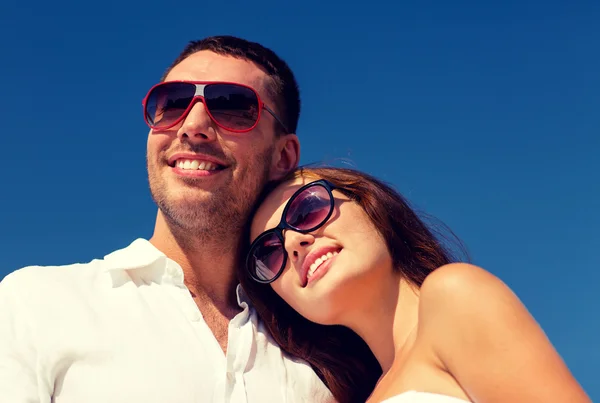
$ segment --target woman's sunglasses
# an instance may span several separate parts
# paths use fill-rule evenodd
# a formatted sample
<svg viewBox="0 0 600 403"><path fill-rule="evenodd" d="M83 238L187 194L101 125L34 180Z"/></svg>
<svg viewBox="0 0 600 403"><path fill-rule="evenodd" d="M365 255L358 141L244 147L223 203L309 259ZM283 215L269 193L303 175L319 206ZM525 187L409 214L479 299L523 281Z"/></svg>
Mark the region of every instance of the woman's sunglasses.
<svg viewBox="0 0 600 403"><path fill-rule="evenodd" d="M187 115L195 103L199 101L203 102L207 113L216 124L226 130L239 133L248 132L255 128L259 121L263 109L272 115L284 129L286 133L290 133L279 117L268 107L264 104L255 90L242 84L223 82L189 81L171 81L160 83L152 87L142 102L145 121L152 130L166 130L180 123Z"/></svg>
<svg viewBox="0 0 600 403"><path fill-rule="evenodd" d="M334 199L331 191L337 187L326 180L317 180L306 185L297 190L288 201L283 211L281 220L277 227L266 231L261 234L252 242L246 261L246 266L251 278L260 283L270 283L276 280L281 274L286 266L287 260L283 230L288 229L302 233L312 232L326 223L332 214L334 206Z"/></svg>

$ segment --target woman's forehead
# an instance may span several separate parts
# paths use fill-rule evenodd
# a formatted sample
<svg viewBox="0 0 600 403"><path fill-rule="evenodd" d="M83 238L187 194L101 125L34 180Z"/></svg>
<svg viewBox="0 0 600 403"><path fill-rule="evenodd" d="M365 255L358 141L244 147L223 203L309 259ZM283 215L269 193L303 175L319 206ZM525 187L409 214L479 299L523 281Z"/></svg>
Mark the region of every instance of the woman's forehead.
<svg viewBox="0 0 600 403"><path fill-rule="evenodd" d="M255 214L252 225L252 232L254 235L258 231L262 232L264 230L276 226L280 220L286 203L299 188L318 179L316 178L299 177L292 180L284 182L275 188L265 199Z"/></svg>
<svg viewBox="0 0 600 403"><path fill-rule="evenodd" d="M299 188L315 180L317 180L304 177L299 177L292 180L283 183L276 187L274 191L269 194L265 201L265 203L273 204L275 206L282 205L286 203Z"/></svg>

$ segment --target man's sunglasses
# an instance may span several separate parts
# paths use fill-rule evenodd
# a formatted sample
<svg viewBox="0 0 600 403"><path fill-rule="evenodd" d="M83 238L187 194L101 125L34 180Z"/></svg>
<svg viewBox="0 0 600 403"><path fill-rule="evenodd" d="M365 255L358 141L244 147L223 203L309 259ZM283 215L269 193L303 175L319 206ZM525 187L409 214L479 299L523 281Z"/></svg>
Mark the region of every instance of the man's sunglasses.
<svg viewBox="0 0 600 403"><path fill-rule="evenodd" d="M239 133L248 132L255 128L260 119L262 110L265 110L275 118L287 133L289 132L281 120L260 98L257 92L252 88L238 83L197 81L171 81L158 83L150 89L143 102L144 119L150 128L156 130L166 130L180 123L187 115L197 101L203 102L206 112L217 125L226 130Z"/></svg>
<svg viewBox="0 0 600 403"><path fill-rule="evenodd" d="M317 180L302 187L295 192L285 206L280 223L274 228L261 233L252 243L246 261L246 267L252 279L260 283L266 284L275 281L281 274L286 266L287 260L283 230L288 229L302 233L308 233L316 230L325 224L333 213L334 201L332 190L336 188L333 184L325 180Z"/></svg>

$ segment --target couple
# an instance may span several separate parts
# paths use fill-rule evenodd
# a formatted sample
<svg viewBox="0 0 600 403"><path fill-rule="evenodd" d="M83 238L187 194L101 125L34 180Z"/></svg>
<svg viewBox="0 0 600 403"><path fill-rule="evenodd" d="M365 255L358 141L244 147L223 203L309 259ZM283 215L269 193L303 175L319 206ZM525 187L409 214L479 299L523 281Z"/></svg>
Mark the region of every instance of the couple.
<svg viewBox="0 0 600 403"><path fill-rule="evenodd" d="M295 134L300 112L300 98L294 75L284 61L262 45L223 35L190 43L143 100L144 117L150 128L147 145L147 164L151 193L159 208L153 236L89 263L55 267L25 267L7 276L0 284L0 397L8 403L183 402L448 402L590 402L526 309L501 281L478 267L452 262L452 258L400 195L379 181L358 171L327 168L298 168L300 142Z"/></svg>

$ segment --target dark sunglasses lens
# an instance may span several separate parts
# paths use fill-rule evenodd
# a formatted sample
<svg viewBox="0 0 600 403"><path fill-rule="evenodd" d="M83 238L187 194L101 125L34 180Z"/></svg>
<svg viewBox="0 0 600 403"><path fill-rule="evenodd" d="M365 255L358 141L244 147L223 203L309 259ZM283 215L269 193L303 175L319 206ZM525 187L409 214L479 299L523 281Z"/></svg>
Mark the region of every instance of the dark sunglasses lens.
<svg viewBox="0 0 600 403"><path fill-rule="evenodd" d="M186 83L167 83L157 86L152 90L147 99L145 113L148 124L153 127L166 127L172 124L180 118L185 112L190 103L194 97L196 88L194 84Z"/></svg>
<svg viewBox="0 0 600 403"><path fill-rule="evenodd" d="M248 267L253 277L265 281L271 281L278 273L281 270L284 258L284 246L282 241L276 233L272 232L263 235L256 240L249 254Z"/></svg>
<svg viewBox="0 0 600 403"><path fill-rule="evenodd" d="M287 223L294 228L300 230L309 231L322 224L328 217L331 211L332 205L332 201L328 190L322 185L318 184L306 188L293 199L288 207L285 219Z"/></svg>
<svg viewBox="0 0 600 403"><path fill-rule="evenodd" d="M233 84L210 84L204 89L206 106L215 121L222 126L228 129L237 130L249 130L255 125L258 119L259 108L258 99L256 93L251 89Z"/></svg>

